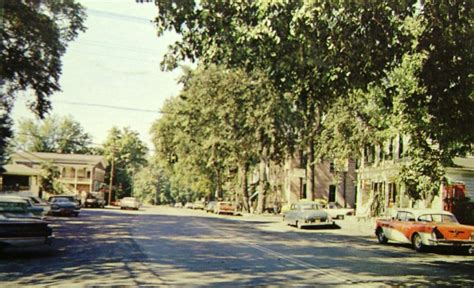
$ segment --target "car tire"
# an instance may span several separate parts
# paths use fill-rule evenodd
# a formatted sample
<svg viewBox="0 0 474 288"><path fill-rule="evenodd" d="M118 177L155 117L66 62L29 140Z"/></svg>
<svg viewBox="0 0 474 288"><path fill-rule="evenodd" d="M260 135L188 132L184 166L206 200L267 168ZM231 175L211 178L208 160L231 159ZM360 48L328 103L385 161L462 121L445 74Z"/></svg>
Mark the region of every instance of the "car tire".
<svg viewBox="0 0 474 288"><path fill-rule="evenodd" d="M414 249L418 252L424 252L426 250L426 246L423 244L421 236L417 233L415 233L412 237L412 244Z"/></svg>
<svg viewBox="0 0 474 288"><path fill-rule="evenodd" d="M302 229L302 225L300 221L296 221L296 226L298 229Z"/></svg>
<svg viewBox="0 0 474 288"><path fill-rule="evenodd" d="M378 227L376 231L376 235L377 239L380 244L386 244L388 243L388 239L385 235L382 228Z"/></svg>

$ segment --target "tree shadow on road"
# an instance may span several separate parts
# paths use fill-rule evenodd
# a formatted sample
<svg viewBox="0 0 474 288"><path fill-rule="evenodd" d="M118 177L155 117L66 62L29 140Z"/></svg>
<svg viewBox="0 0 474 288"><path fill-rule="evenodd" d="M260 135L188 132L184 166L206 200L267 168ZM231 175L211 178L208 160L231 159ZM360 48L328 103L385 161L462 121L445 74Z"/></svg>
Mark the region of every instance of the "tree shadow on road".
<svg viewBox="0 0 474 288"><path fill-rule="evenodd" d="M79 218L62 219L52 219L57 240L52 252L30 249L0 255L0 282L16 286L65 286L124 285L131 286L154 285L232 286L337 284L342 285L371 283L386 285L425 285L472 284L472 274L473 262L468 258L453 265L447 262L429 261L429 256L421 256L403 246L378 246L374 241L358 237L329 234L322 230L279 232L258 229L263 222L239 221L224 218L190 217L163 215L145 215L103 210L91 211L82 214ZM439 274L440 270L450 274L449 279ZM423 265L419 264L418 257L422 257Z"/></svg>

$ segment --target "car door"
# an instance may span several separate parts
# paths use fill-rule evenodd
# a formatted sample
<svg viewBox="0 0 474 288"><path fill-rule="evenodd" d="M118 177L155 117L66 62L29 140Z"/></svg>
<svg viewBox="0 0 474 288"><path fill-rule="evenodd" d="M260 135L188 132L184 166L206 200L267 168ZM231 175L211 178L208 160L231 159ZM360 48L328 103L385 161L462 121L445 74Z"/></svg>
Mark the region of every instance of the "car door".
<svg viewBox="0 0 474 288"><path fill-rule="evenodd" d="M297 225L296 224L295 214L296 210L296 204L291 204L289 211L286 213L285 217L285 221L289 224Z"/></svg>
<svg viewBox="0 0 474 288"><path fill-rule="evenodd" d="M389 226L390 230L390 232L388 236L387 234L387 238L394 241L401 242L406 242L410 243L410 242L405 235L405 231L407 230L409 225L411 225L413 221L409 221L411 220L410 215L411 213L404 211L399 211L396 216L393 222L392 220Z"/></svg>

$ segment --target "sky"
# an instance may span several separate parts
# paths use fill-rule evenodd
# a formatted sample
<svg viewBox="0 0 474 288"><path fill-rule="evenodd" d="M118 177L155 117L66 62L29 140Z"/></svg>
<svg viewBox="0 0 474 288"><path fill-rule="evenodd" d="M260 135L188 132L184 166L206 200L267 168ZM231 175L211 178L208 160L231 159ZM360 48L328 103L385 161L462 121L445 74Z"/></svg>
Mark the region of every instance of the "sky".
<svg viewBox="0 0 474 288"><path fill-rule="evenodd" d="M94 144L99 144L104 141L109 130L114 126L121 128L126 127L138 132L141 138L149 148L153 148L149 131L152 123L162 115L157 112L148 112L139 110L159 111L166 99L178 94L181 88L177 82L181 71L165 72L160 70L159 64L169 45L179 38L176 34L170 32L158 38L156 29L150 21L156 16L157 10L153 3L138 4L133 0L81 0L80 3L87 8L86 32L82 33L69 45L66 53L63 57L63 71L60 81L62 91L54 94L50 97L53 108L49 114L63 116L70 115L92 136ZM20 94L11 113L17 127L18 119L35 117L26 106L26 101L32 98L28 91ZM107 106L125 107L132 110L115 109Z"/></svg>

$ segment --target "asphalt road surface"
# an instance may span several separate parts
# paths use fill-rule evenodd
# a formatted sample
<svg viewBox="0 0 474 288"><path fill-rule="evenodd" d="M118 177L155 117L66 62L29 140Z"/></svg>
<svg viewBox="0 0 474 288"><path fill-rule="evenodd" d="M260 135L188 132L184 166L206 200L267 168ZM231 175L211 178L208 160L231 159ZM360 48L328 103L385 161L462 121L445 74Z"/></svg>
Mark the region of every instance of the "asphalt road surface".
<svg viewBox="0 0 474 288"><path fill-rule="evenodd" d="M149 286L204 286L306 285L363 286L447 285L474 286L474 257L463 255L455 251L435 251L421 254L414 251L408 246L399 244L379 245L373 237L353 236L344 229L310 229L300 230L287 226L271 217L265 218L218 216L199 211L161 207L148 207L137 211L124 211L113 209L83 209L79 218L56 217L51 220L57 239L51 248L8 249L0 253L0 286L83 286L106 285Z"/></svg>

